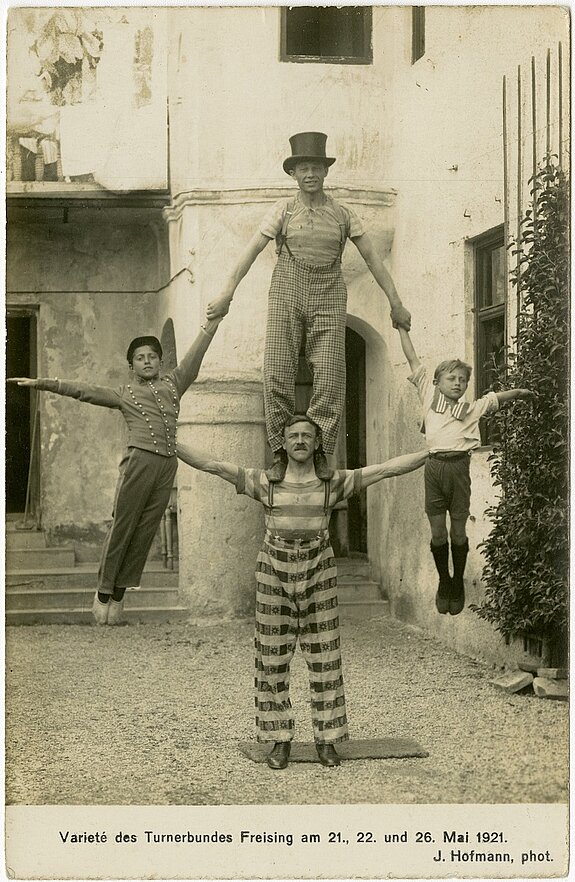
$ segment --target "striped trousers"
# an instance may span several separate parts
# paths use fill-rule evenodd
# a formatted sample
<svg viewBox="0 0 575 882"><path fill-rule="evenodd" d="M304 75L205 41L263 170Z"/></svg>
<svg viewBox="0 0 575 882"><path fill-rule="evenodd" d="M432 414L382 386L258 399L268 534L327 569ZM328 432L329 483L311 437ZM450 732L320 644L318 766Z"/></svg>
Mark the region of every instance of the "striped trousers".
<svg viewBox="0 0 575 882"><path fill-rule="evenodd" d="M314 266L281 253L274 268L269 295L264 364L264 402L268 442L275 453L283 444L283 426L295 409L295 386L301 342L305 334L305 356L313 376L313 392L306 415L321 427L323 447L326 453L334 453L341 415L345 400L345 336L347 293L339 260L329 265Z"/></svg>
<svg viewBox="0 0 575 882"><path fill-rule="evenodd" d="M257 585L255 623L255 699L258 742L292 741L295 725L289 694L290 666L298 639L308 668L314 738L317 743L333 743L349 739L346 713L340 642L337 591L337 574L333 552L326 536L290 547L266 533L264 544L258 556L256 576Z"/></svg>

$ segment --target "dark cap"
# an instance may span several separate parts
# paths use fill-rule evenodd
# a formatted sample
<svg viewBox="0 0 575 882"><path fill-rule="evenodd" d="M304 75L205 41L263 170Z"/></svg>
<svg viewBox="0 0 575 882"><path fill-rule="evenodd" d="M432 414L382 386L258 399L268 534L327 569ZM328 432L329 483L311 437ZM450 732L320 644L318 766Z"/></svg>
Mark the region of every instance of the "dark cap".
<svg viewBox="0 0 575 882"><path fill-rule="evenodd" d="M141 336L133 339L129 345L127 352L127 360L131 365L134 353L137 348L144 346L150 346L159 356L161 360L163 356L163 351L159 340L154 336Z"/></svg>

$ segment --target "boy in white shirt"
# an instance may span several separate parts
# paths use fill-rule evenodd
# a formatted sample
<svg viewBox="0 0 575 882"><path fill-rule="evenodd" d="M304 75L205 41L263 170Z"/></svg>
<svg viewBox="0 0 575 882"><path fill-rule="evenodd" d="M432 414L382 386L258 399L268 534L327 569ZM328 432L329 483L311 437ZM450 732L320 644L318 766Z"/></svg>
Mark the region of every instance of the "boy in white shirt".
<svg viewBox="0 0 575 882"><path fill-rule="evenodd" d="M515 399L528 399L535 396L528 389L513 389L501 392L491 392L471 403L461 400L467 390L472 368L458 359L445 360L438 365L431 380L416 354L408 332L400 326L399 331L403 351L412 372L409 381L415 385L421 402L425 435L429 453L424 472L425 494L425 509L431 528L431 550L439 576L439 584L435 600L438 613L456 615L464 609L465 599L463 578L469 546L466 531L471 489L470 468L471 451L481 445L479 419L496 411L500 405ZM453 577L449 570L449 548L446 516L448 511L450 516L451 551L453 564Z"/></svg>

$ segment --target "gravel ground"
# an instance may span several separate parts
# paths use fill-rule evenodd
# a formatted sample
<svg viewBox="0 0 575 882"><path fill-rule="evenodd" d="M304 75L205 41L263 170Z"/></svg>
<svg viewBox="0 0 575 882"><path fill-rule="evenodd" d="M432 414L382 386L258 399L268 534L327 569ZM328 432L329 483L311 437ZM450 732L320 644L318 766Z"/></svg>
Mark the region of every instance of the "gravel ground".
<svg viewBox="0 0 575 882"><path fill-rule="evenodd" d="M8 804L204 805L213 804L473 803L566 802L568 770L568 710L566 703L501 693L488 682L496 673L492 668L457 654L415 630L382 616L365 623L343 623L342 632L344 667L351 737L413 736L430 753L428 758L351 761L332 771L315 764L292 764L281 773L253 763L238 752L237 741L253 739L252 626L249 621L200 626L187 623L134 625L117 628L78 626L8 627L6 641L6 800ZM305 665L298 651L292 667L292 699L298 723L297 740L312 740Z"/></svg>

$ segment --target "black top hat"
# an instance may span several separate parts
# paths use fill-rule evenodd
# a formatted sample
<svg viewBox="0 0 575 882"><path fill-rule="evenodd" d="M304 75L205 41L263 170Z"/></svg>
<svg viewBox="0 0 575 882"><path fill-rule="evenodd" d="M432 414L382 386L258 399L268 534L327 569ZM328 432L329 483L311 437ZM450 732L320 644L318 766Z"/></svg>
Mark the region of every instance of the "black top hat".
<svg viewBox="0 0 575 882"><path fill-rule="evenodd" d="M150 346L158 355L162 359L163 355L162 348L159 340L154 336L141 336L133 339L129 345L127 352L127 360L131 365L134 353L137 348L144 346Z"/></svg>
<svg viewBox="0 0 575 882"><path fill-rule="evenodd" d="M298 162L313 159L322 160L326 166L330 166L336 161L335 158L327 157L325 152L327 135L319 132L301 132L289 138L292 151L292 156L286 158L283 164L284 171L289 174Z"/></svg>

